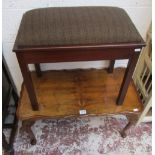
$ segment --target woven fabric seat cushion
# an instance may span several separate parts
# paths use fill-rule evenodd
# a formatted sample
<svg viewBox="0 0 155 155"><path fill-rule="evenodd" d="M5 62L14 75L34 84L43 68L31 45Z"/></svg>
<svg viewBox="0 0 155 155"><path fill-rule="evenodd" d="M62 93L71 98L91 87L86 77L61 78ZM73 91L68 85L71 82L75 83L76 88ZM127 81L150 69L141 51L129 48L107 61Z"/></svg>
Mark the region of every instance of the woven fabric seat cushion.
<svg viewBox="0 0 155 155"><path fill-rule="evenodd" d="M17 36L16 43L18 47L41 46L49 46L84 45L108 44L129 43L137 43L142 42L142 39L126 12L122 9L115 7L61 7L57 8L44 8L32 10L25 13L22 19L20 27Z"/></svg>

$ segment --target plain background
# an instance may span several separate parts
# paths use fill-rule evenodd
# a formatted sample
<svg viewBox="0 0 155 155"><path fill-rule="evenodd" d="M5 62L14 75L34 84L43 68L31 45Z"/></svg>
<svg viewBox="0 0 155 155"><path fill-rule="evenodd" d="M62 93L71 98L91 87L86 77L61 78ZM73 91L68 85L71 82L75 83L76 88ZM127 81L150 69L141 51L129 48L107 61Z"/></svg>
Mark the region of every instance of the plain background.
<svg viewBox="0 0 155 155"><path fill-rule="evenodd" d="M17 32L23 13L27 11L35 8L48 7L53 7L76 6L115 6L119 7L124 8L129 15L132 20L140 33L144 39L148 28L151 22L152 16L152 4L151 0L3 0L2 3L2 43L3 41L2 48L3 54L5 58L14 81L17 88L19 94L20 90L21 84L23 80L15 54L12 51L13 46ZM41 68L44 70L55 69L60 69L83 68L101 68L106 67L110 64L109 63L108 61L98 61L94 62L83 62L65 63L43 64L41 64ZM124 61L118 61L116 62L115 67L119 67L120 66L125 67L127 64L127 60L122 60ZM30 69L34 70L33 65L32 66L31 64Z"/></svg>

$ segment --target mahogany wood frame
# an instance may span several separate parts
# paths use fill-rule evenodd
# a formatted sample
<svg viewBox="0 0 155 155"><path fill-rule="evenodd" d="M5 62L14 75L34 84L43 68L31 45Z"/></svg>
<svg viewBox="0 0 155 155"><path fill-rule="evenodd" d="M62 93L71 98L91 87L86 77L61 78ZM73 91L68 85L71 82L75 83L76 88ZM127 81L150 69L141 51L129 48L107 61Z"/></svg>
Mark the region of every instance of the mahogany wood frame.
<svg viewBox="0 0 155 155"><path fill-rule="evenodd" d="M118 59L129 59L128 65L123 80L116 103L119 105L123 104L124 99L130 82L132 77L133 72L139 56L141 49L146 44L142 43L137 43L139 44L131 43L122 44L124 43L121 44L107 45L96 45L92 46L88 45L84 46L69 46L47 47L28 47L30 48L22 47L14 48L13 52L16 52L16 54L20 67L24 80L25 85L31 102L32 108L34 110L39 110L39 108L38 103L30 73L28 68L28 64L35 64L36 69L38 77L39 76L41 76L41 71L38 63L61 62L86 61L105 60L111 60L110 69L109 67L109 72L112 72L114 65L115 60ZM134 51L138 48L138 52Z"/></svg>

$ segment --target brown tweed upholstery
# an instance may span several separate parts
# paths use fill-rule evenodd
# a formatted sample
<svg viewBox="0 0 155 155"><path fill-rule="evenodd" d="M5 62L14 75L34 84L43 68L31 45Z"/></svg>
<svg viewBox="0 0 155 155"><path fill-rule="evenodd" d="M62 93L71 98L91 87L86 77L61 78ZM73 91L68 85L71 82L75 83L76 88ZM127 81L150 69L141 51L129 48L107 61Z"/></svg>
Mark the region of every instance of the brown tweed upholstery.
<svg viewBox="0 0 155 155"><path fill-rule="evenodd" d="M64 7L60 8L44 8L32 10L25 13L22 20L16 40L16 44L18 47L22 46L26 47L31 46L45 46L78 45L85 45L108 44L131 43L138 43L142 42L142 39L126 12L122 9L115 7Z"/></svg>

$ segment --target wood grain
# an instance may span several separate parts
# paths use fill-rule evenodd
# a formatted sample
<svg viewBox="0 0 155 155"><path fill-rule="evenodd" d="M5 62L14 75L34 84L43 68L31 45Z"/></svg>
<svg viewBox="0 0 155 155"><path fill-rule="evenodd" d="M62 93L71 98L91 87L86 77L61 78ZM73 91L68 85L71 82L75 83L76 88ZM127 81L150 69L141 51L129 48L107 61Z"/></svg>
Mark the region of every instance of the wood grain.
<svg viewBox="0 0 155 155"><path fill-rule="evenodd" d="M39 103L39 111L32 111L30 101L24 84L22 87L20 99L18 108L17 113L18 118L22 120L32 119L47 118L67 117L76 116L80 116L79 110L86 110L86 115L100 115L117 114L124 113L122 114L131 113L140 113L143 108L141 103L139 99L133 82L130 83L123 105L116 105L116 101L125 70L120 68L114 70L113 74L108 74L106 70L102 69L73 70L49 71L43 72L43 76L39 78L37 76L34 72L31 73L36 93L37 98Z"/></svg>

